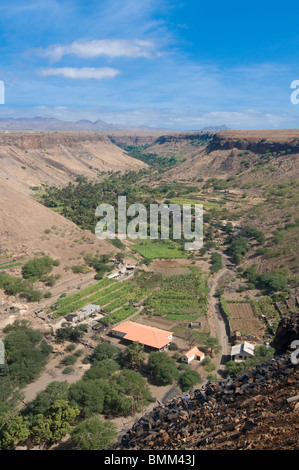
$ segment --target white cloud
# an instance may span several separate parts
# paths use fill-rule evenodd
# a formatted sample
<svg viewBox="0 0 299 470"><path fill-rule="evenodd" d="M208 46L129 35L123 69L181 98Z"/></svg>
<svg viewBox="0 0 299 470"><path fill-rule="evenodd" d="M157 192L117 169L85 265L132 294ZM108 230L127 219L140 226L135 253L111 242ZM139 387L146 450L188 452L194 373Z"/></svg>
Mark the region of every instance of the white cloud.
<svg viewBox="0 0 299 470"><path fill-rule="evenodd" d="M102 40L80 41L76 41L68 45L54 45L50 46L46 49L41 49L37 52L39 56L50 59L52 62L56 62L62 59L66 55L73 55L77 57L86 59L91 58L95 58L101 56L106 56L112 58L120 57L141 58L139 57L149 58L155 55L159 55L155 52L155 46L153 42L144 40L134 40L118 39L114 40L104 39Z"/></svg>
<svg viewBox="0 0 299 470"><path fill-rule="evenodd" d="M45 68L41 69L38 73L43 76L63 76L61 77L77 80L82 80L89 79L100 80L104 79L113 78L121 72L119 70L107 67L103 68L79 68L65 67L63 68Z"/></svg>

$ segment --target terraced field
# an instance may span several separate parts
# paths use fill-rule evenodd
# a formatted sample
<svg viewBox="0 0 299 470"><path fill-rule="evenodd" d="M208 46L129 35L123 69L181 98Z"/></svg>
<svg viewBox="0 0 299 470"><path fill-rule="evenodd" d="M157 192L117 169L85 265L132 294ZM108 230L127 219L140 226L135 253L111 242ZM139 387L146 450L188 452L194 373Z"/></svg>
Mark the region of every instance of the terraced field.
<svg viewBox="0 0 299 470"><path fill-rule="evenodd" d="M105 278L105 279L77 293L58 301L53 307L55 310L52 316L57 317L65 316L82 308L88 304L99 304L107 314L101 321L103 323L111 325L124 320L133 314L139 309L132 307L131 303L143 298L151 292L149 289L137 289L134 283L121 284L116 281Z"/></svg>

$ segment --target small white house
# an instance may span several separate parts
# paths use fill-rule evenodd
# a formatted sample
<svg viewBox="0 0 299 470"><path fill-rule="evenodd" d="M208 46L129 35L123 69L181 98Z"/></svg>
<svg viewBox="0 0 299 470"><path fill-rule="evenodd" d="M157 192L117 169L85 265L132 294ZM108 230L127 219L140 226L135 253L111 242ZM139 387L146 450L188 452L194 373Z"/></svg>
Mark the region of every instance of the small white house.
<svg viewBox="0 0 299 470"><path fill-rule="evenodd" d="M205 354L202 352L196 347L193 348L187 352L181 357L181 361L188 364L194 360L195 359L199 360L200 362L205 358Z"/></svg>
<svg viewBox="0 0 299 470"><path fill-rule="evenodd" d="M245 341L245 342L236 345L232 347L231 352L231 359L237 362L240 362L249 358L255 357L254 356L255 345Z"/></svg>

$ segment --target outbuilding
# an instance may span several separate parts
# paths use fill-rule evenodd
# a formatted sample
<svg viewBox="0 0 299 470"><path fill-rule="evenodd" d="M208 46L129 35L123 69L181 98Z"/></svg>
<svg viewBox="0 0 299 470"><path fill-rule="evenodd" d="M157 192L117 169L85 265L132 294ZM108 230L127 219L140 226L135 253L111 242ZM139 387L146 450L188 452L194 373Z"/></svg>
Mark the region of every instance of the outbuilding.
<svg viewBox="0 0 299 470"><path fill-rule="evenodd" d="M231 359L237 362L240 362L250 358L254 357L254 355L255 345L251 343L245 341L245 342L236 345L232 347L231 352Z"/></svg>
<svg viewBox="0 0 299 470"><path fill-rule="evenodd" d="M200 362L204 360L205 356L206 355L202 352L196 347L193 348L187 352L181 357L181 361L188 364L194 360L196 359L200 361Z"/></svg>

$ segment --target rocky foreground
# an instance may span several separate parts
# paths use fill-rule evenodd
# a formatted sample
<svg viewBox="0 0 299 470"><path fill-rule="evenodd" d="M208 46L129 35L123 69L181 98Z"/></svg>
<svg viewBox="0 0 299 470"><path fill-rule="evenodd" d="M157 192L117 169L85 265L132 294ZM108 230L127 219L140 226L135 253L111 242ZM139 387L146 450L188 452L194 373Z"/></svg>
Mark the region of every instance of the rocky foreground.
<svg viewBox="0 0 299 470"><path fill-rule="evenodd" d="M119 450L250 450L299 450L299 397L298 393L299 377L299 367L291 361L289 354L278 359L270 361L252 370L244 372L233 378L215 383L209 383L201 389L195 390L179 398L174 399L167 404L158 406L151 412L143 416L127 433L122 436L121 443L113 448Z"/></svg>

